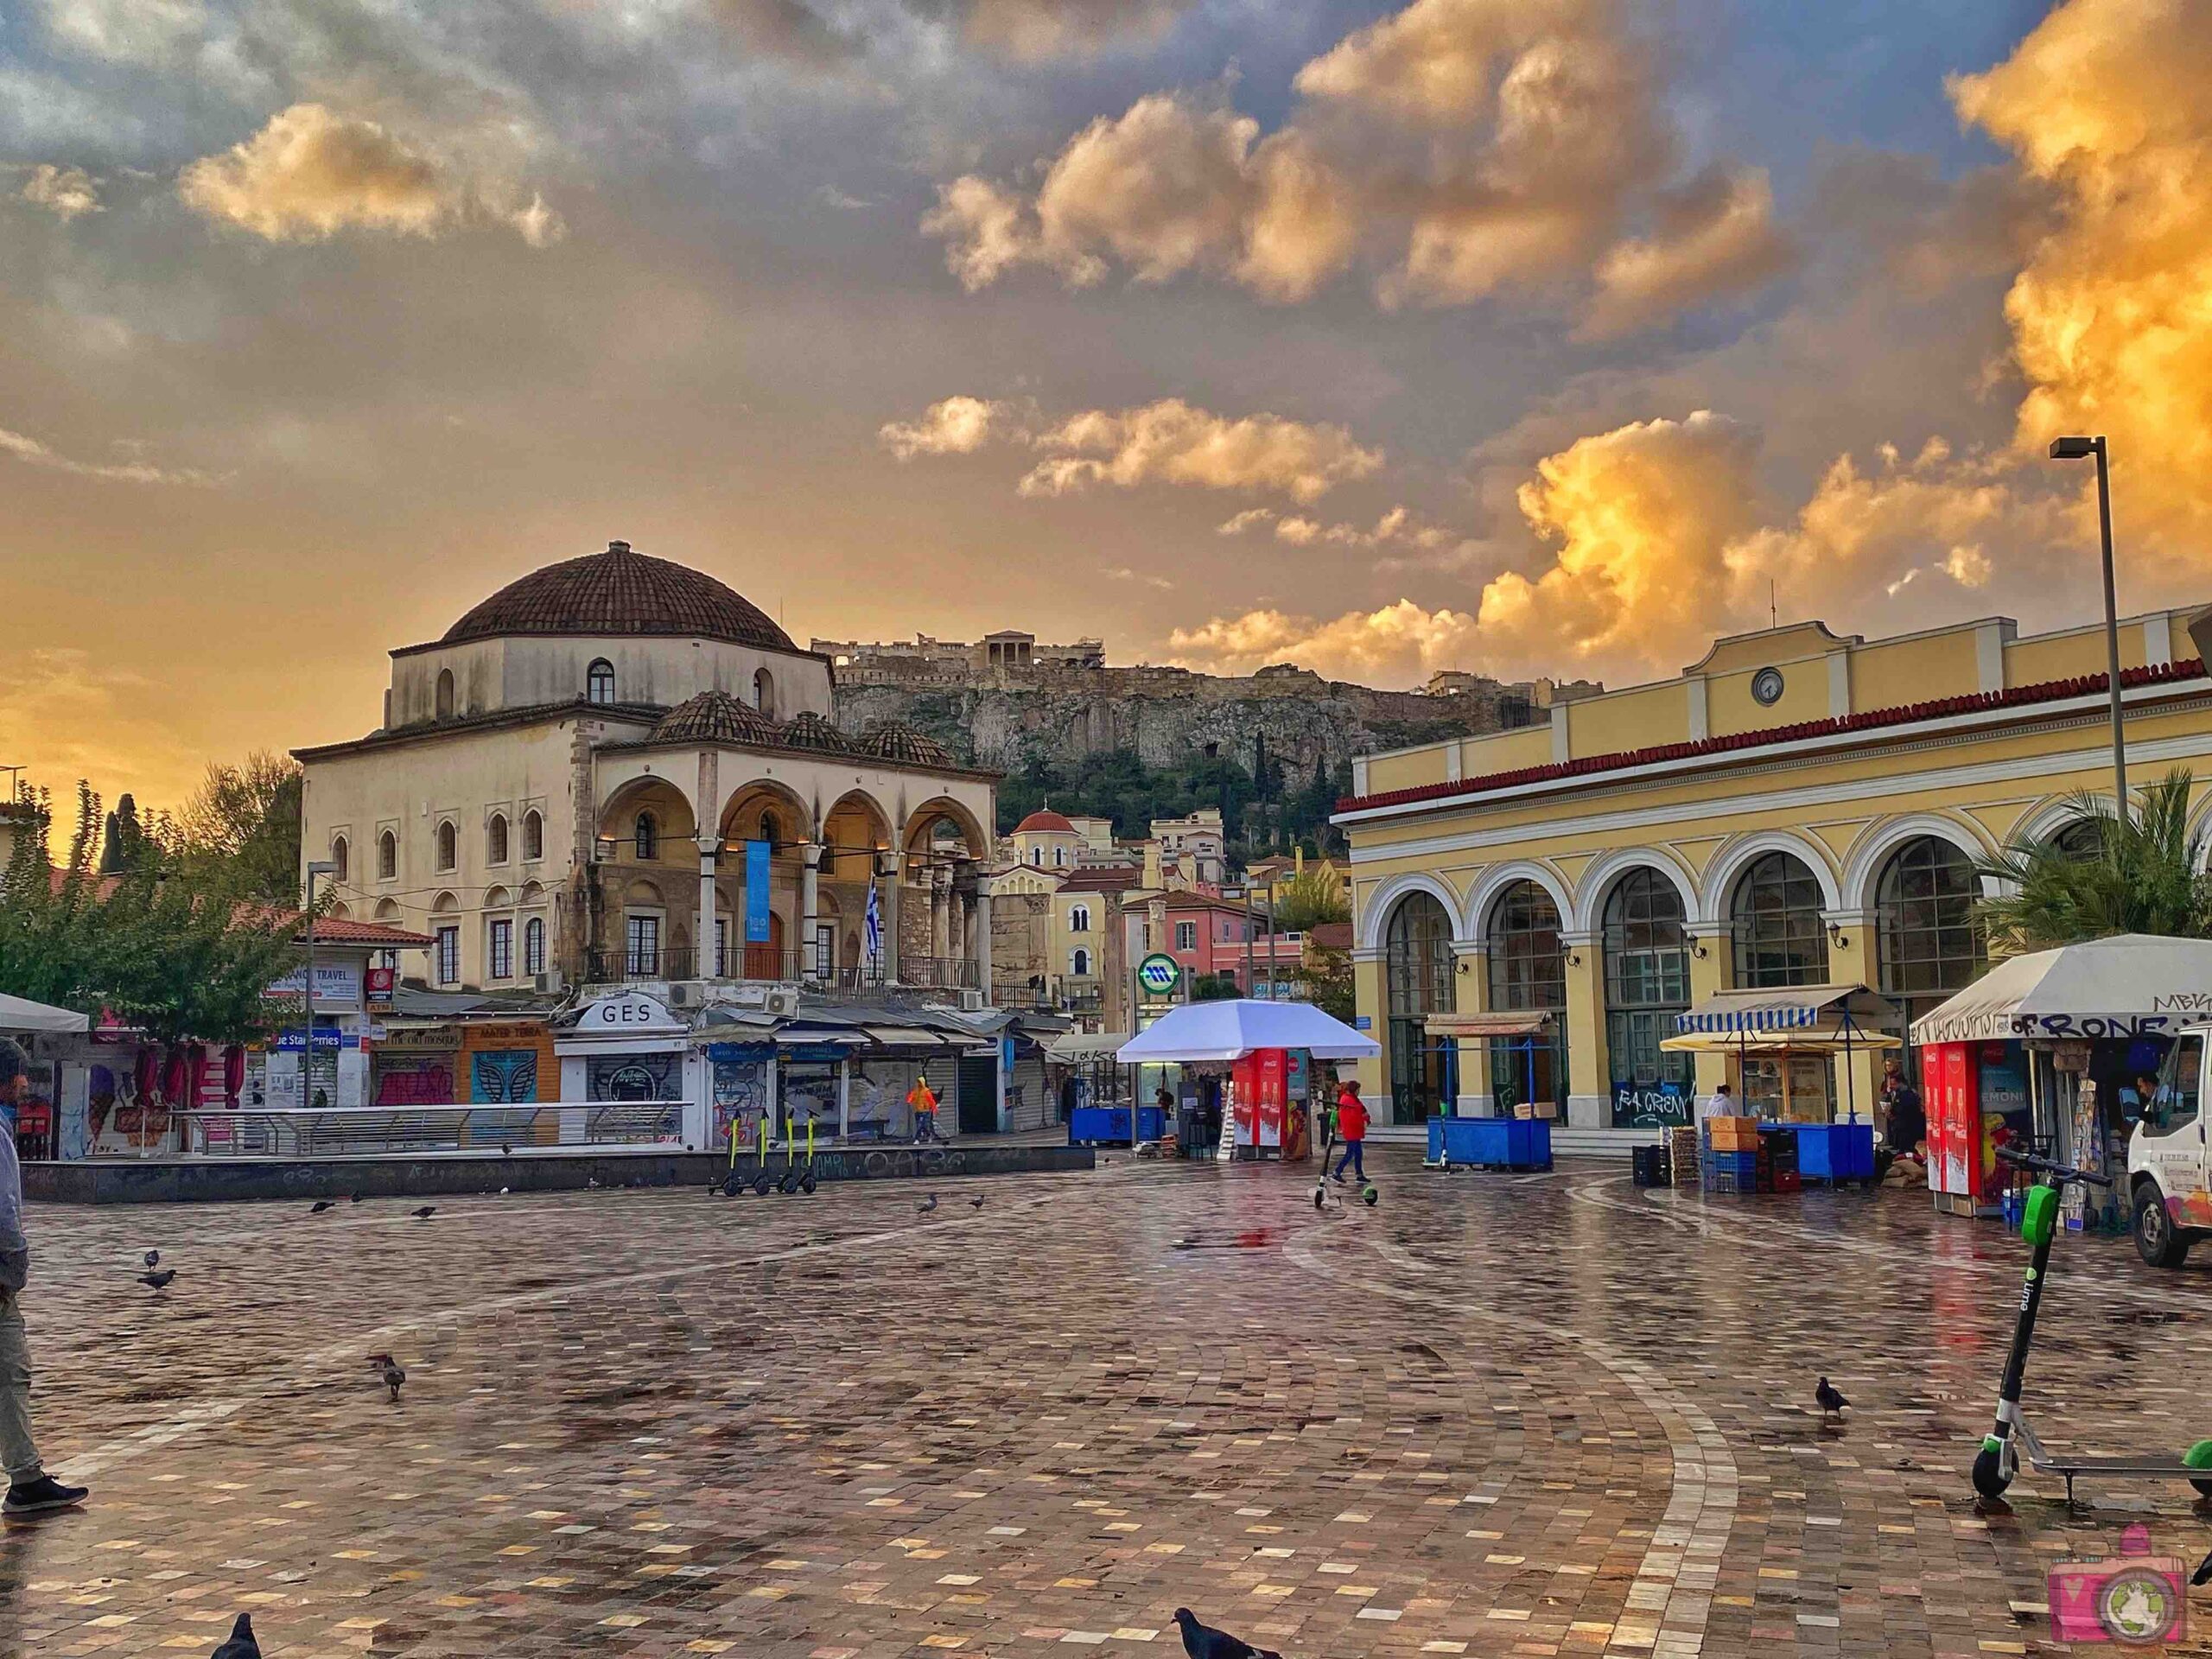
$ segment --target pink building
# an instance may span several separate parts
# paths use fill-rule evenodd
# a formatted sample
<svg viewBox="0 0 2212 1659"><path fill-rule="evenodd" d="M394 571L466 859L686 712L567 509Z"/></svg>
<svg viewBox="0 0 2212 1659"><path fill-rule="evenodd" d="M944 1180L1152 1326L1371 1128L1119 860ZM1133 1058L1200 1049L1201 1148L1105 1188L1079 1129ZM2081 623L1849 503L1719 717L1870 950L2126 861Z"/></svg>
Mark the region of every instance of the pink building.
<svg viewBox="0 0 2212 1659"><path fill-rule="evenodd" d="M1169 892L1165 899L1167 949L1192 979L1225 973L1234 978L1241 995L1265 995L1272 963L1278 998L1296 994L1289 973L1302 959L1304 936L1295 933L1265 934L1260 915L1248 912L1241 903L1192 892ZM1250 977L1247 976L1247 940L1250 945Z"/></svg>

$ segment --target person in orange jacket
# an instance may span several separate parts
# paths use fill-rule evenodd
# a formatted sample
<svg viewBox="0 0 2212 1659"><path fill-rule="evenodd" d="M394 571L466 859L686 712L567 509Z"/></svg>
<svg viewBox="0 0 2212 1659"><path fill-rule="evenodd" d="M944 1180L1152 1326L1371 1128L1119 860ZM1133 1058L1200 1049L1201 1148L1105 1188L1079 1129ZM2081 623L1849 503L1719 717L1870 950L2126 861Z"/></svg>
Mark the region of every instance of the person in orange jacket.
<svg viewBox="0 0 2212 1659"><path fill-rule="evenodd" d="M938 1101L929 1084L925 1074L919 1077L906 1098L914 1116L913 1142L918 1145L934 1141L942 1141L936 1122Z"/></svg>
<svg viewBox="0 0 2212 1659"><path fill-rule="evenodd" d="M1367 1179L1363 1165L1363 1140L1368 1123L1368 1113L1360 1096L1357 1079L1345 1079L1339 1091L1336 1106L1336 1129L1344 1141L1344 1150L1332 1177L1341 1185L1347 1166L1356 1170L1363 1185Z"/></svg>

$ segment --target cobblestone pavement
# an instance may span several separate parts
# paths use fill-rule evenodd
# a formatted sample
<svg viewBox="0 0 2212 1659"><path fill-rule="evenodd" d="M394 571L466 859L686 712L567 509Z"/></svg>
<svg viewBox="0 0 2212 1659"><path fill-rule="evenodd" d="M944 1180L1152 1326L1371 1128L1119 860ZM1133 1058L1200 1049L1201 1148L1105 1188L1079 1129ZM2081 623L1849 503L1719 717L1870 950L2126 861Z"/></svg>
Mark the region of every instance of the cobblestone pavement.
<svg viewBox="0 0 2212 1659"><path fill-rule="evenodd" d="M1382 1205L1317 1216L1308 1170L1114 1163L1094 1174L940 1182L935 1214L915 1213L923 1183L868 1183L763 1201L643 1191L450 1200L418 1222L404 1203L32 1211L40 1438L56 1469L96 1486L92 1508L0 1538L0 1653L134 1656L210 1652L236 1610L252 1610L270 1655L896 1656L1176 1653L1178 1605L1294 1659L1375 1655L2002 1654L2051 1651L2043 1576L2052 1561L2115 1549L2131 1520L2192 1564L2212 1537L2182 1486L2106 1487L2069 1517L2052 1482L2024 1477L2011 1517L1974 1513L1966 1469L1989 1416L2020 1274L2020 1247L1994 1225L1936 1220L1916 1192L1722 1201L1635 1191L1614 1166L1585 1165L1541 1177L1427 1173L1395 1151L1378 1157ZM2120 1243L2064 1245L2030 1376L2029 1410L2050 1442L2175 1450L2212 1427L2212 1268L2153 1274ZM1858 1403L1837 1427L1809 1408L1822 1371ZM386 1348L410 1374L394 1406L365 1361ZM180 1277L157 1297L131 1277L156 1246Z"/></svg>

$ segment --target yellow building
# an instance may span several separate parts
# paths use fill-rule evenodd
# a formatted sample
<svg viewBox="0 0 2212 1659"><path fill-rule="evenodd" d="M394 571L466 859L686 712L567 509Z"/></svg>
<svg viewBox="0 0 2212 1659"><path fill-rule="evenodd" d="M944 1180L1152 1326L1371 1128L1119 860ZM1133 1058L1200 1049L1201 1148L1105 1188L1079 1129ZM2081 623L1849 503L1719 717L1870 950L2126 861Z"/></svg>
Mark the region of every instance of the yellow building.
<svg viewBox="0 0 2212 1659"><path fill-rule="evenodd" d="M1737 1058L1690 1057L1660 1048L1678 1012L1725 988L1866 982L1916 1017L1980 971L1971 910L1981 884L1972 862L2011 842L2065 836L2075 792L2112 792L2102 625L2029 636L1993 618L1882 640L1837 636L1815 621L1723 639L1676 678L1554 704L1547 724L1375 755L1355 762L1355 793L1334 818L1350 837L1357 1009L1384 1048L1363 1078L1389 1122L1414 1122L1435 1111L1484 1116L1523 1100L1549 1101L1576 1129L1649 1128L1739 1068ZM2128 618L2120 628L2131 785L2185 766L2212 786L2212 690L2180 610ZM1863 1053L1855 1062L1803 1061L1789 1083L1866 1105L1879 1067ZM1433 1013L1483 1014L1528 1033L1455 1040L1426 1033ZM1751 1061L1754 1096L1779 1087L1772 1065Z"/></svg>

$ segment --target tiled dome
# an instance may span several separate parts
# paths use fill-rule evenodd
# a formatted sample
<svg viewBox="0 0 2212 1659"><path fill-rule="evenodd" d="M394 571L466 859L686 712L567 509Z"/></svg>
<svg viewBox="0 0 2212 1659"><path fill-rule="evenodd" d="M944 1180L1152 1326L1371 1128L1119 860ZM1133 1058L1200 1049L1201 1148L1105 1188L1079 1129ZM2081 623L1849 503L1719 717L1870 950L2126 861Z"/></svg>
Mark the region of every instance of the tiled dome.
<svg viewBox="0 0 2212 1659"><path fill-rule="evenodd" d="M718 743L746 746L773 744L779 741L776 724L729 693L711 689L692 697L664 715L652 729L652 741L658 742Z"/></svg>
<svg viewBox="0 0 2212 1659"><path fill-rule="evenodd" d="M513 635L658 636L708 639L777 652L794 652L798 647L772 620L725 584L689 567L635 553L626 542L614 541L606 551L545 566L511 583L470 610L442 636L445 644Z"/></svg>
<svg viewBox="0 0 2212 1659"><path fill-rule="evenodd" d="M779 746L790 749L849 754L856 752L855 744L828 720L817 713L802 713L779 728L774 740Z"/></svg>
<svg viewBox="0 0 2212 1659"><path fill-rule="evenodd" d="M858 744L861 752L896 762L925 766L950 766L956 764L952 754L944 746L903 722L889 721L873 726Z"/></svg>
<svg viewBox="0 0 2212 1659"><path fill-rule="evenodd" d="M1032 812L1017 824L1014 833L1073 833L1073 825L1065 817L1046 807Z"/></svg>

